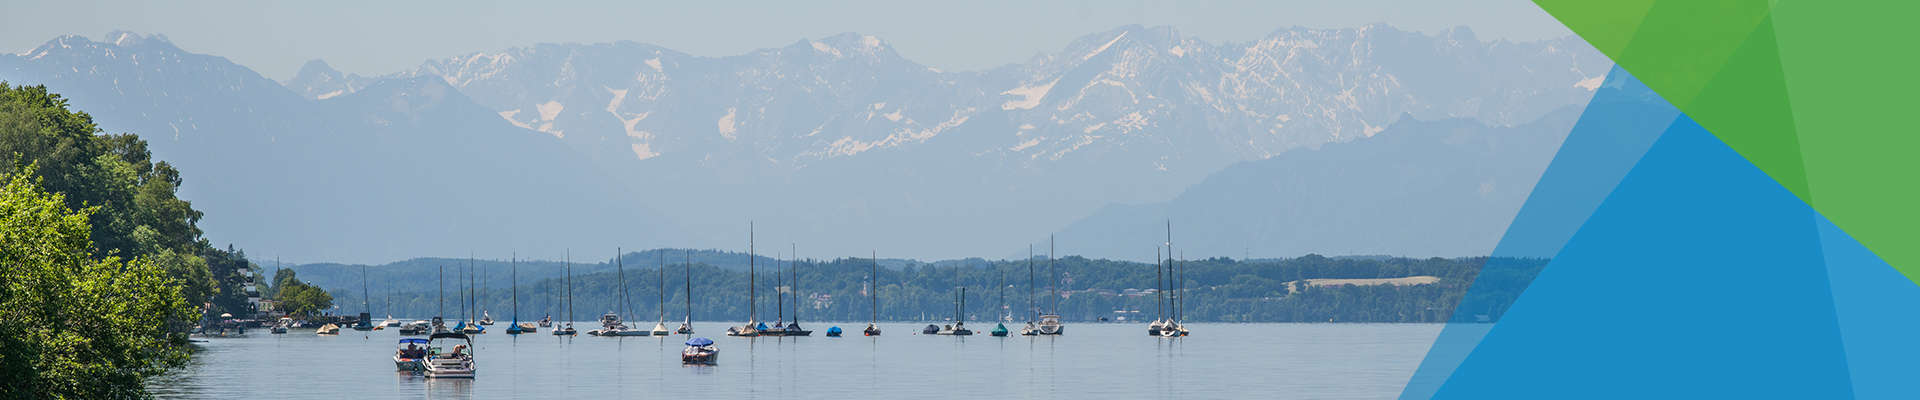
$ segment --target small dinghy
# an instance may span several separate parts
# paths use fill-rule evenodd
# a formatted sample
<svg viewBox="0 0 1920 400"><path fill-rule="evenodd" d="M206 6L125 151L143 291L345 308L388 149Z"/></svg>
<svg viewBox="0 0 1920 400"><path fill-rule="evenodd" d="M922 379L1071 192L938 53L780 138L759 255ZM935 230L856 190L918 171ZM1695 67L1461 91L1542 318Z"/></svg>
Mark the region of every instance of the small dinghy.
<svg viewBox="0 0 1920 400"><path fill-rule="evenodd" d="M826 336L831 337L841 337L843 332L841 328L837 326L831 326L826 332Z"/></svg>
<svg viewBox="0 0 1920 400"><path fill-rule="evenodd" d="M685 344L689 347L683 350L682 357L683 364L714 365L717 361L718 351L714 346L714 342L709 339L701 337L689 339Z"/></svg>

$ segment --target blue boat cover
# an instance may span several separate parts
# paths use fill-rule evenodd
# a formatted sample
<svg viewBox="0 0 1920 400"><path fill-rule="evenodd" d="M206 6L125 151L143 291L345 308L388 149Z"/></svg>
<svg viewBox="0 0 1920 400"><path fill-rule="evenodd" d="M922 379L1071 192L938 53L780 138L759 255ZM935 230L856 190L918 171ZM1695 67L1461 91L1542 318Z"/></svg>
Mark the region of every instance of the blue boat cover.
<svg viewBox="0 0 1920 400"><path fill-rule="evenodd" d="M687 345L692 346L708 346L714 344L712 340L702 337L696 337L686 342Z"/></svg>
<svg viewBox="0 0 1920 400"><path fill-rule="evenodd" d="M768 329L765 323L759 323L756 327L755 329L760 330L766 330Z"/></svg>
<svg viewBox="0 0 1920 400"><path fill-rule="evenodd" d="M418 344L426 344L430 342L428 339L418 338L404 338L399 340L399 344L417 343Z"/></svg>
<svg viewBox="0 0 1920 400"><path fill-rule="evenodd" d="M843 332L842 329L837 326L833 326L828 329L827 332L832 333L838 333Z"/></svg>

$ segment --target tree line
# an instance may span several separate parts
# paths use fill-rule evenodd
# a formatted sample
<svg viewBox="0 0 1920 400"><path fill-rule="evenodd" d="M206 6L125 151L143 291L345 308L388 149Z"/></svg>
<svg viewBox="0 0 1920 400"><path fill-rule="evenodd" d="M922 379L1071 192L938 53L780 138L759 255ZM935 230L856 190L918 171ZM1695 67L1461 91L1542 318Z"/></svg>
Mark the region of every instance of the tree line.
<svg viewBox="0 0 1920 400"><path fill-rule="evenodd" d="M175 195L184 181L181 172L165 161L154 160L146 142L134 134L104 134L86 112L71 109L65 99L41 86L13 86L0 81L0 180L5 182L0 198L0 288L0 398L125 398L145 396L143 380L187 360L186 332L204 313L245 312L249 307L243 287L244 254L211 246L196 225L203 214Z"/></svg>
<svg viewBox="0 0 1920 400"><path fill-rule="evenodd" d="M692 319L707 321L769 321L799 313L802 321L867 321L877 312L881 321L939 321L957 317L960 288L966 287L965 318L970 321L1025 321L1040 313L1055 312L1070 321L1152 320L1174 312L1171 292L1152 293L1157 285L1173 289L1183 278L1186 290L1177 312L1189 322L1476 322L1481 314L1493 322L1547 261L1543 259L1496 259L1491 263L1513 288L1468 291L1490 259L1486 257L1456 258L1332 258L1310 255L1291 259L1248 261L1219 258L1177 261L1173 277L1156 277L1153 264L1069 256L1051 260L1013 260L988 262L983 265L933 265L912 263L900 268L874 267L872 259L797 260L757 266L750 286L749 272L702 263L666 263L664 268L628 266L623 270L574 275L571 281L576 321L589 321L611 311L631 320L680 320L691 313ZM479 273L461 264L446 267L446 291L373 292L364 306L375 314L422 319L437 315L455 318L487 314L501 321L515 318L512 287L467 288L468 278ZM518 319L525 321L551 315L564 320L565 279L547 278L519 283ZM1307 280L1401 278L1420 276L1438 277L1437 283L1412 285L1309 285ZM346 314L358 313L363 301L360 288L335 288L332 293ZM408 274L409 287L434 287L436 274ZM1465 298L1476 309L1457 317L1454 311ZM877 281L877 297L864 291ZM868 276L877 269L877 280Z"/></svg>

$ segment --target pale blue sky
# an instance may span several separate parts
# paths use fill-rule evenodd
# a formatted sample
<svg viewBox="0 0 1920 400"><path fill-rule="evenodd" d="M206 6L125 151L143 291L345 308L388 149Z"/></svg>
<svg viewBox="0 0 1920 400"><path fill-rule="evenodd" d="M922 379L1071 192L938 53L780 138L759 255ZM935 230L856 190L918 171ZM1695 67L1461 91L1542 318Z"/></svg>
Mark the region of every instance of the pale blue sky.
<svg viewBox="0 0 1920 400"><path fill-rule="evenodd" d="M1525 41L1570 35L1566 28L1530 2L1522 0L1415 1L1393 0L1332 1L1268 1L1246 0L1194 1L1027 1L997 0L954 2L852 1L541 1L364 1L305 2L216 0L198 1L70 1L0 1L0 52L21 53L60 35L75 34L98 40L113 28L164 34L185 50L226 57L277 81L291 76L306 60L321 58L340 71L376 76L416 66L424 60L547 42L604 42L628 40L654 44L701 56L724 56L852 31L886 39L905 57L925 65L950 71L978 70L1023 61L1036 53L1057 51L1077 37L1127 24L1171 25L1184 35L1216 43L1257 39L1280 27L1345 28L1377 23L1428 33L1455 26L1469 25L1480 38Z"/></svg>

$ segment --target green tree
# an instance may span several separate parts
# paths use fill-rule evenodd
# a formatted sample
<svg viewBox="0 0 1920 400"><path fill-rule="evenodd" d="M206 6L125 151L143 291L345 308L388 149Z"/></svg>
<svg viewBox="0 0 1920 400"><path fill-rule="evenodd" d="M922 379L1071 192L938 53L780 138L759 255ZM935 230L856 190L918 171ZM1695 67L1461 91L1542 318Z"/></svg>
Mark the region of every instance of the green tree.
<svg viewBox="0 0 1920 400"><path fill-rule="evenodd" d="M117 257L91 257L90 221L99 208L70 209L64 195L40 190L34 178L34 166L4 176L7 185L0 189L0 251L0 298L0 398L132 398L145 396L143 380L185 360L185 336L168 331L166 322L188 320L195 311L181 296L178 284L160 264L143 258L125 262Z"/></svg>

